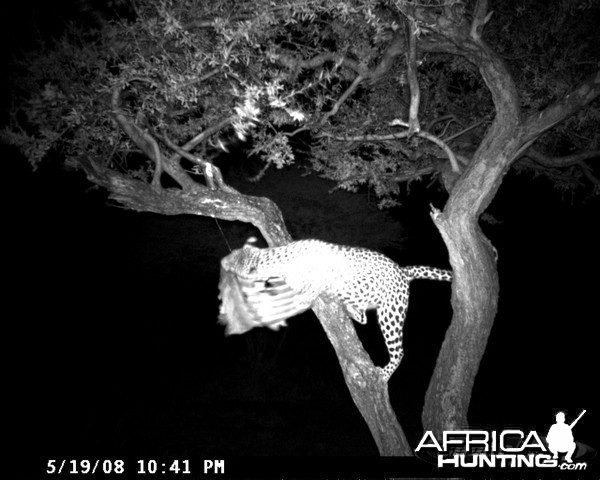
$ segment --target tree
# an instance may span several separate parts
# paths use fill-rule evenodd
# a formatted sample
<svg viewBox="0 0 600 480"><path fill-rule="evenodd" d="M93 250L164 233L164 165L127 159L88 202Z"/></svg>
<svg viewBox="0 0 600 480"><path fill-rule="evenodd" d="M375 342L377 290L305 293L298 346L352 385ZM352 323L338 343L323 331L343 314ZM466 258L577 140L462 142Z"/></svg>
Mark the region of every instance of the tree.
<svg viewBox="0 0 600 480"><path fill-rule="evenodd" d="M128 16L112 21L95 17L95 29L69 25L62 37L26 54L14 86L15 112L2 137L19 147L34 167L53 154L59 154L66 166L83 169L91 182L106 189L111 197L126 208L169 215L188 213L253 223L271 246L291 241L278 207L267 199L245 196L228 185L214 162L218 151L234 141L249 144L249 154L260 158L265 168L278 168L296 161L350 190L373 189L383 208L395 203L404 184L431 174L448 190L449 198L442 211L432 210L432 218L446 243L455 277L452 298L454 313L431 380L422 417L425 429L438 431L466 426L472 388L498 306L498 278L494 248L482 232L479 222L510 168L546 175L560 188L596 194L599 182L587 161L599 156L597 98L600 91L596 37L589 37L598 7L590 3L535 2L526 9L517 2L503 2L494 13L485 2L332 1L304 2L169 1L132 3ZM377 381L375 369L339 305L324 297L313 307L338 355L352 397L368 424L381 454L408 454L412 452L390 405L387 385ZM299 147L311 151L304 161L296 158ZM549 40L559 32L563 41L559 47ZM548 7L558 13L548 19ZM523 30L535 22L537 30Z"/></svg>

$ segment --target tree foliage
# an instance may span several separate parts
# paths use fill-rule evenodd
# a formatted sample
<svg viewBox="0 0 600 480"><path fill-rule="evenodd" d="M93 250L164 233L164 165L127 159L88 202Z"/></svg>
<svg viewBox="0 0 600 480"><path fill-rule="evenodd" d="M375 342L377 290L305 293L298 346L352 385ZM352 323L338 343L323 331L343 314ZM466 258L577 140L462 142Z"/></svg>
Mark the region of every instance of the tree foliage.
<svg viewBox="0 0 600 480"><path fill-rule="evenodd" d="M115 122L111 95L120 87L120 106L134 124L157 139L164 137L181 146L202 132L210 132L197 147L208 160L221 142L251 140L250 153L261 158L266 165L280 168L300 159L309 168L351 190L367 184L382 200L382 205L393 204L404 182L443 172L447 157L437 144L417 136L405 137L392 121L406 119L411 100L403 56L407 45L400 3L381 1L213 2L163 0L132 2L133 15L104 21L95 28L70 22L59 38L40 40L39 48L18 59L13 86L14 114L2 137L20 148L35 167L52 151L60 153L71 166L84 157L137 178L151 180L155 165ZM509 64L520 93L523 113L538 111L561 97L598 66L597 6L591 2L500 2L485 35ZM424 129L445 140L465 164L485 133L495 112L491 97L475 66L462 57L419 49L420 121ZM553 165L547 157L598 150L599 115L597 107L582 110L537 142L542 154L520 163L518 168L548 175L560 186L569 188L598 186L591 165L581 161ZM463 16L473 7L468 3L452 1L444 3L426 2L431 10L450 9ZM416 36L428 33L423 24Z"/></svg>

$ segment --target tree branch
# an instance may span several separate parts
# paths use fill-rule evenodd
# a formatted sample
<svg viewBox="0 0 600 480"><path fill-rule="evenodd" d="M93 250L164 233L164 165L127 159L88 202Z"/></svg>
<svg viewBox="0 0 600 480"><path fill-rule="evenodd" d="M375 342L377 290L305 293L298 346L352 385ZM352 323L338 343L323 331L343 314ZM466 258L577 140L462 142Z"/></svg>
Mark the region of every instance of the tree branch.
<svg viewBox="0 0 600 480"><path fill-rule="evenodd" d="M374 83L385 75L392 67L396 58L406 52L406 45L404 37L399 32L395 34L377 66L367 74L371 83Z"/></svg>
<svg viewBox="0 0 600 480"><path fill-rule="evenodd" d="M229 117L222 120L216 124L208 128L202 132L197 135L181 147L184 151L190 151L209 137L230 125L233 117Z"/></svg>
<svg viewBox="0 0 600 480"><path fill-rule="evenodd" d="M154 161L155 165L152 182L152 186L156 188L160 188L160 179L163 164L161 151L156 141L151 135L140 128L130 119L124 113L120 106L120 95L122 87L117 84L113 89L111 99L112 112L115 119L120 126L131 139L150 159Z"/></svg>
<svg viewBox="0 0 600 480"><path fill-rule="evenodd" d="M307 60L288 54L282 53L274 55L275 60L282 65L292 70L301 69L315 69L321 66L327 62L332 61L338 66L342 66L350 69L361 75L365 76L368 72L368 70L357 62L337 53L331 52L323 52Z"/></svg>
<svg viewBox="0 0 600 480"><path fill-rule="evenodd" d="M431 131L434 125L441 122L446 122L447 120L446 127L443 129L446 130L448 125L453 121L462 126L462 122L454 115L452 114L448 114L432 119L426 126L427 131Z"/></svg>
<svg viewBox="0 0 600 480"><path fill-rule="evenodd" d="M453 171L456 173L460 173L460 168L457 161L456 157L453 152L447 144L442 140L426 131L420 131L415 134L420 137L424 138L439 146L447 155ZM409 124L398 119L396 119L389 123L393 126L398 125L406 127L409 127ZM406 132L401 132L407 136L410 136L410 130Z"/></svg>
<svg viewBox="0 0 600 480"><path fill-rule="evenodd" d="M577 111L597 98L600 94L600 70L587 78L570 93L540 112L537 112L529 116L523 123L523 130L522 137L524 142L528 142L536 139L543 133L572 115Z"/></svg>
<svg viewBox="0 0 600 480"><path fill-rule="evenodd" d="M110 198L135 211L159 213L165 215L173 215L188 214L213 217L224 220L245 222L255 225L270 245L288 244L291 238L287 232L281 211L270 199L262 197L254 197L217 189L211 190L204 187L191 191L175 189L156 189L144 181L134 179L99 166L87 158L82 158L80 164L91 182L105 188L109 193Z"/></svg>
<svg viewBox="0 0 600 480"><path fill-rule="evenodd" d="M202 168L207 186L211 189L219 188L220 189L232 193L239 193L224 182L220 169L210 162L193 155L177 145L163 132L160 138L168 147L177 152L177 154L191 161Z"/></svg>
<svg viewBox="0 0 600 480"><path fill-rule="evenodd" d="M371 71L359 62L349 59L342 54L331 52L327 52L321 53L307 60L301 58L290 54L281 53L274 56L275 60L280 64L292 70L303 69L315 69L330 61L335 62L336 66L339 66L351 69L364 79L368 79L372 84L382 77L392 68L395 58L405 53L406 49L405 40L401 34L395 34L380 61Z"/></svg>
<svg viewBox="0 0 600 480"><path fill-rule="evenodd" d="M470 35L474 40L479 41L481 37L483 26L488 23L492 16L493 12L487 12L488 6L487 0L477 0L477 2L473 14L473 19L471 24Z"/></svg>
<svg viewBox="0 0 600 480"><path fill-rule="evenodd" d="M327 132L322 132L317 135L318 138L324 137L339 141L352 142L366 142L364 141L379 142L390 141L409 137L409 131L404 131L404 132L382 135L361 135L355 136L341 135L337 135ZM416 132L417 136L424 138L436 144L442 148L447 155L451 164L453 172L454 171L459 174L460 170L456 157L450 148L446 143L430 133L424 131ZM401 123L393 123L397 125ZM398 122L397 120L393 122Z"/></svg>
<svg viewBox="0 0 600 480"><path fill-rule="evenodd" d="M448 157L453 172L458 173L461 171L455 155L452 150L444 141L433 135L425 131L417 132L417 136L424 138L434 143L440 147L445 152Z"/></svg>
<svg viewBox="0 0 600 480"><path fill-rule="evenodd" d="M163 171L169 175L184 189L192 191L202 187L201 185L191 179L179 164L180 157L175 156L168 159L163 157L157 142L149 133L144 131L133 122L123 111L120 106L120 95L123 87L118 85L113 88L111 100L112 113L116 121L124 131L146 156L155 162L155 170L153 175L152 184L154 188L160 188L160 176ZM135 79L137 80L147 82L145 79Z"/></svg>
<svg viewBox="0 0 600 480"><path fill-rule="evenodd" d="M548 172L548 169L561 169L575 166L579 167L589 182L596 186L600 185L600 180L594 174L592 169L584 160L595 159L600 158L600 150L587 151L565 156L557 157L549 156L531 147L520 157L519 165L523 165L533 170L543 171L548 176L553 179L559 179L563 181L573 180L573 173L556 173Z"/></svg>
<svg viewBox="0 0 600 480"><path fill-rule="evenodd" d="M416 49L418 26L416 21L411 18L406 18L406 32L408 40L408 52L406 64L407 64L407 77L410 90L409 124L408 129L409 138L415 133L420 131L419 118L418 120L420 101L420 88L417 73L417 58Z"/></svg>
<svg viewBox="0 0 600 480"><path fill-rule="evenodd" d="M404 171L400 173L393 173L384 177L393 181L398 183L402 183L417 179L430 174L436 173L438 170L437 166L433 165L429 165L429 166L421 168L416 169L412 172Z"/></svg>
<svg viewBox="0 0 600 480"><path fill-rule="evenodd" d="M581 164L582 161L593 159L600 159L600 150L594 150L582 152L564 156L549 156L531 146L522 156L527 157L539 164L546 167L553 168L562 168L574 165Z"/></svg>
<svg viewBox="0 0 600 480"><path fill-rule="evenodd" d="M457 138L458 138L464 134L465 134L477 127L486 121L487 120L483 119L479 121L466 127L462 130L456 133L451 135L450 137L444 138L445 143L449 143Z"/></svg>
<svg viewBox="0 0 600 480"><path fill-rule="evenodd" d="M598 188L599 185L600 187L600 180L599 178L595 176L591 168L584 162L582 161L578 163L578 165L582 170L587 179Z"/></svg>
<svg viewBox="0 0 600 480"><path fill-rule="evenodd" d="M362 75L358 75L354 80L350 86L340 97L336 102L330 111L326 113L320 121L320 125L324 124L328 118L336 114L340 107L343 103L356 89L363 79Z"/></svg>
<svg viewBox="0 0 600 480"><path fill-rule="evenodd" d="M336 135L329 132L323 131L325 132L320 132L317 136L318 139L323 137L330 138L334 140L348 142L363 142L367 141L376 142L390 141L408 137L408 133L407 131L396 133L391 134L379 135L368 134L352 136L346 135Z"/></svg>

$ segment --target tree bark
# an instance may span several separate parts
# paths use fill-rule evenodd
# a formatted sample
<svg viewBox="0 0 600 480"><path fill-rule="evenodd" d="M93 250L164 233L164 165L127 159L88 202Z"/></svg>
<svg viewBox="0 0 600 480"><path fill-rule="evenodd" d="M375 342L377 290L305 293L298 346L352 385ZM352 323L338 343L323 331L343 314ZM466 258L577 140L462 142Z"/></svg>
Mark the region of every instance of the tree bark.
<svg viewBox="0 0 600 480"><path fill-rule="evenodd" d="M488 136L492 142L484 142L485 146L479 150L463 177L457 182L443 213L434 213L433 218L447 246L454 273L452 300L453 318L441 348L426 396L422 419L424 428L439 433L444 430L462 429L468 426L467 414L475 379L496 314L499 294L499 283L496 265L495 250L480 228L478 222L480 214L494 195L509 164L512 152L516 152L520 144L514 128L497 123Z"/></svg>
<svg viewBox="0 0 600 480"><path fill-rule="evenodd" d="M390 402L387 382L381 381L378 373L368 354L363 347L350 320L339 303L331 298L327 297L318 301L313 310L319 319L336 353L347 385L354 402L367 424L381 456L412 456L412 450L398 421Z"/></svg>
<svg viewBox="0 0 600 480"><path fill-rule="evenodd" d="M165 215L174 215L187 214L205 216L232 221L241 221L255 225L270 245L282 245L291 242L291 237L286 229L284 219L277 205L267 198L249 196L216 189L209 189L197 183L194 189L156 188L143 181L130 178L108 169L100 167L91 160L81 159L79 163L90 181L107 189L110 198L135 211L159 213Z"/></svg>

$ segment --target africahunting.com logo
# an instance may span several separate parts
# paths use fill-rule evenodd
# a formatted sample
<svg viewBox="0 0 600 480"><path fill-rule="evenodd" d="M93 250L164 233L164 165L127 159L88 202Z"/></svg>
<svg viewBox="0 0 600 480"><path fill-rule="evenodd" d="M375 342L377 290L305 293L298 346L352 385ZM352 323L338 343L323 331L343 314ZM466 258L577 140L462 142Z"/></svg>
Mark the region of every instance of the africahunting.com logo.
<svg viewBox="0 0 600 480"><path fill-rule="evenodd" d="M519 429L505 429L501 431L471 430L460 430L444 431L441 436L436 437L431 431L426 431L415 451L418 457L437 463L437 467L466 468L551 468L563 470L586 470L587 461L595 455L595 451L589 446L575 441L572 430L587 411L583 410L570 424L565 423L565 412L558 412L555 417L556 423L551 426L544 438L533 430L527 432Z"/></svg>

